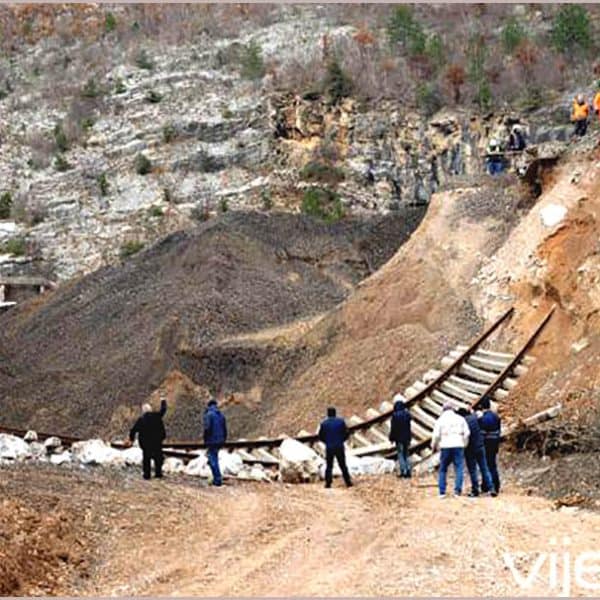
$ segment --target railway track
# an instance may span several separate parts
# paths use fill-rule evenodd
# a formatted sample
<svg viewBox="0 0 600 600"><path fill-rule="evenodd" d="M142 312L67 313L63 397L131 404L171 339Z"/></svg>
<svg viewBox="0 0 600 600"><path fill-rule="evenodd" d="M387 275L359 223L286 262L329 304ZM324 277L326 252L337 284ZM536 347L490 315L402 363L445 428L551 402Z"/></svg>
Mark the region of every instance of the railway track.
<svg viewBox="0 0 600 600"><path fill-rule="evenodd" d="M516 353L501 352L490 348L489 340L500 327L507 322L514 312L511 307L469 346L458 346L442 359L440 369L431 370L404 391L412 418L413 441L410 450L415 464L432 456L430 444L434 423L442 411L443 403L451 401L458 407L477 407L484 396L490 396L498 403L502 403L516 385L519 377L525 374L534 359L527 354L552 316L554 307L547 313ZM391 402L385 401L377 408L368 409L364 418L354 415L347 419L350 432L348 443L349 453L359 457L379 455L394 457L395 449L388 439L390 420L393 409ZM239 439L225 443L225 449L238 453L245 463L276 467L279 463L279 447L287 436L283 435L275 438ZM205 445L195 440L187 441L166 441L164 454L188 460L194 458ZM316 433L301 431L293 438L313 448L317 453L324 455L325 450ZM0 431L22 436L26 431L0 426ZM66 446L82 438L58 435ZM38 432L38 437L43 440L52 435ZM113 447L122 448L123 442L112 442Z"/></svg>

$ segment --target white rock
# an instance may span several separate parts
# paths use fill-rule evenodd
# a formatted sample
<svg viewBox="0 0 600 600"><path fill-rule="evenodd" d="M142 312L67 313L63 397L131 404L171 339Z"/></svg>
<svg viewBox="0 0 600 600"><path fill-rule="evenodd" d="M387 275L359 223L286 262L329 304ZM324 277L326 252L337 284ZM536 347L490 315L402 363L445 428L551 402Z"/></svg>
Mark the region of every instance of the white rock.
<svg viewBox="0 0 600 600"><path fill-rule="evenodd" d="M319 476L319 470L324 460L313 450L307 446L293 439L289 438L284 440L279 448L280 453L279 476L280 480L287 483L298 483L316 481Z"/></svg>
<svg viewBox="0 0 600 600"><path fill-rule="evenodd" d="M185 471L185 466L182 460L178 458L172 457L168 457L164 460L163 467L163 472L168 473L174 474L181 473Z"/></svg>
<svg viewBox="0 0 600 600"><path fill-rule="evenodd" d="M99 439L94 439L75 443L71 447L73 458L85 465L98 465L121 466L125 465L125 459L121 452L109 446Z"/></svg>
<svg viewBox="0 0 600 600"><path fill-rule="evenodd" d="M36 432L32 430L30 430L26 432L27 433L23 436L23 440L26 442L34 442L38 441L38 437Z"/></svg>
<svg viewBox="0 0 600 600"><path fill-rule="evenodd" d="M46 459L47 451L45 447L41 442L34 441L29 444L29 448L33 459L37 460L41 460Z"/></svg>
<svg viewBox="0 0 600 600"><path fill-rule="evenodd" d="M57 452L62 448L62 441L57 437L53 436L48 438L44 441L44 446L49 454Z"/></svg>
<svg viewBox="0 0 600 600"><path fill-rule="evenodd" d="M141 466L143 459L143 453L140 447L136 446L133 446L121 452L121 454L127 466Z"/></svg>
<svg viewBox="0 0 600 600"><path fill-rule="evenodd" d="M219 465L222 475L230 475L235 476L243 469L244 465L240 456L234 452L228 452L222 449L219 453Z"/></svg>
<svg viewBox="0 0 600 600"><path fill-rule="evenodd" d="M50 462L55 465L70 464L72 461L72 455L70 451L67 450L60 453L50 455Z"/></svg>
<svg viewBox="0 0 600 600"><path fill-rule="evenodd" d="M0 458L19 461L31 457L31 452L29 446L24 440L19 437L9 434L0 434Z"/></svg>
<svg viewBox="0 0 600 600"><path fill-rule="evenodd" d="M583 350L589 346L589 342L588 338L582 338L582 339L572 344L571 347L572 352L577 353L581 352Z"/></svg>
<svg viewBox="0 0 600 600"><path fill-rule="evenodd" d="M202 453L188 463L184 471L186 475L202 477L210 477L211 472L208 466L208 463L206 455Z"/></svg>
<svg viewBox="0 0 600 600"><path fill-rule="evenodd" d="M566 207L556 204L550 204L540 209L540 217L542 222L545 227L550 228L554 227L564 220L567 213Z"/></svg>

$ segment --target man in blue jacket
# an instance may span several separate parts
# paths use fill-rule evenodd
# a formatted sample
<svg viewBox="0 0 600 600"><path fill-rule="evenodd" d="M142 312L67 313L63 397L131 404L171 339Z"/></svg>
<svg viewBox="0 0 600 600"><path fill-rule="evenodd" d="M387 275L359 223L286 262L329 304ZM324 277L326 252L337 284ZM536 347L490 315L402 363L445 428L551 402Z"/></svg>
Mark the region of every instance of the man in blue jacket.
<svg viewBox="0 0 600 600"><path fill-rule="evenodd" d="M479 405L483 412L482 416L479 419L479 426L483 435L486 460L493 482L495 493L500 493L500 482L497 461L497 456L500 442L501 424L501 420L499 416L491 410L491 403L489 397L485 396L482 400ZM484 481L483 491L492 491L486 490Z"/></svg>
<svg viewBox="0 0 600 600"><path fill-rule="evenodd" d="M389 437L390 441L396 444L399 467L399 476L403 478L411 478L411 468L409 460L409 450L411 439L411 416L409 411L405 405L405 397L397 393L394 397L394 411L392 415Z"/></svg>
<svg viewBox="0 0 600 600"><path fill-rule="evenodd" d="M327 418L321 423L318 435L319 439L326 445L326 456L325 487L330 488L332 483L333 469L333 459L337 459L338 464L342 473L346 486L350 487L353 485L346 465L344 443L349 438L349 433L345 422L342 418L336 417L336 408L330 407L327 411Z"/></svg>
<svg viewBox="0 0 600 600"><path fill-rule="evenodd" d="M475 497L479 496L479 483L478 466L481 473L483 483L482 488L490 492L492 496L496 496L496 494L491 475L487 464L484 445L483 436L479 426L478 419L472 410L461 408L458 412L466 421L470 432L468 444L465 449L465 458L471 481L471 488L470 497Z"/></svg>
<svg viewBox="0 0 600 600"><path fill-rule="evenodd" d="M218 486L222 486L222 477L219 466L218 453L220 449L226 441L227 435L226 419L218 408L216 399L211 398L205 411L204 416L204 442L207 446L207 455L209 466L211 470L213 478L213 485Z"/></svg>

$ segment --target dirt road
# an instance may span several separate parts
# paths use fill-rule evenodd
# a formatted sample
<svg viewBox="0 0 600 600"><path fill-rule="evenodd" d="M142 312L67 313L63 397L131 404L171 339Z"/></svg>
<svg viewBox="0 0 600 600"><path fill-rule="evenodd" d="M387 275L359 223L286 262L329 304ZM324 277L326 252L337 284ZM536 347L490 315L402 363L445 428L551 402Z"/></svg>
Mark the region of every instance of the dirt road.
<svg viewBox="0 0 600 600"><path fill-rule="evenodd" d="M180 596L391 595L553 595L561 591L548 588L549 560L543 563L532 589L520 589L502 557L505 552L530 552L529 559L518 559L516 565L524 578L537 552L562 551L562 538L569 537L572 556L578 551L600 551L600 515L589 511L553 510L550 501L526 495L513 484L498 499L438 498L433 487L419 487L391 476L359 480L354 489L324 489L321 485L231 484L217 490L188 479L143 482L134 474L21 467L0 470L0 493L11 501L25 504L31 510L65 516L80 547L71 557L73 567L50 588L34 581L26 582L20 593L66 593L86 595L176 595ZM15 547L32 542L22 536L7 541ZM78 565L86 565L83 575Z"/></svg>

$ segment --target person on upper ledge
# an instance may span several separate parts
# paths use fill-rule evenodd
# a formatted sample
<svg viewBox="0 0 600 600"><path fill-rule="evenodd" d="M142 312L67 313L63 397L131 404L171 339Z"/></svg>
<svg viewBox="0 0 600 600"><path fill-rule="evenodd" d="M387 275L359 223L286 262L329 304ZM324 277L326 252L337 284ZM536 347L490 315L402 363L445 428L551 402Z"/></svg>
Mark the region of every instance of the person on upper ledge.
<svg viewBox="0 0 600 600"><path fill-rule="evenodd" d="M576 97L573 102L571 116L571 121L575 124L574 135L581 137L585 135L587 131L589 112L589 106L585 99L584 95L580 93Z"/></svg>

